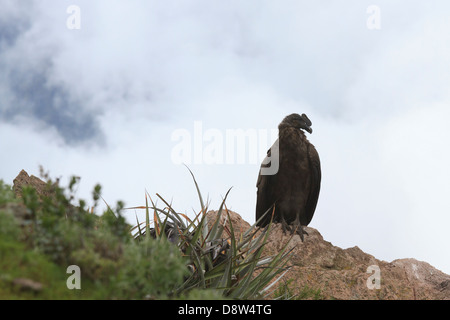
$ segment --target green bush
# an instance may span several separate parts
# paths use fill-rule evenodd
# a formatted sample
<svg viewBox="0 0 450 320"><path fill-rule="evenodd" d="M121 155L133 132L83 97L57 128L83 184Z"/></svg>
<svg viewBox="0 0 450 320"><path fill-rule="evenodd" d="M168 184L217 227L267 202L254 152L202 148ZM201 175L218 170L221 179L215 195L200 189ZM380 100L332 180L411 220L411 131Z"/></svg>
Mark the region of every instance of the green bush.
<svg viewBox="0 0 450 320"><path fill-rule="evenodd" d="M182 283L184 278L188 272L186 259L182 257L177 247L165 239L154 239L150 238L139 242L130 243L126 248L124 255L124 263L120 271L119 278L118 289L130 297L139 299L146 298L166 298L173 297L174 289Z"/></svg>
<svg viewBox="0 0 450 320"><path fill-rule="evenodd" d="M22 197L17 199L9 186L0 181L0 253L4 259L0 265L0 272L15 278L21 272L48 283L41 298L55 296L47 290L55 289L60 297L87 297L125 299L174 299L219 298L252 299L264 296L270 287L269 283L274 279L279 280L284 273L288 256L283 250L274 257L263 257L262 252L267 236L266 230L257 234L255 224L239 239L235 239L232 225L222 226L217 218L212 224L208 224L206 216L207 208L204 204L196 182L201 208L196 218L192 220L177 212L161 197L166 207L161 209L146 202L146 221L132 228L123 217L124 203L118 202L115 208L108 207L102 214L96 213L101 196L101 187L97 184L92 193L94 206L87 209L85 200L80 200L77 206L73 205L78 178L72 178L67 188L61 188L46 176L48 189L44 196L31 187L22 187ZM76 265L80 267L83 285L80 294L68 291L63 280L68 265ZM60 271L42 272L40 276L35 275L34 270L55 268ZM18 213L11 203L21 206L25 213L18 218ZM224 198L217 217L226 210ZM153 211L154 225L150 229L150 211ZM37 256L32 261L17 257ZM3 248L14 247L15 255ZM19 271L10 266L21 265ZM0 291L0 297L8 291ZM49 273L58 275L47 277Z"/></svg>
<svg viewBox="0 0 450 320"><path fill-rule="evenodd" d="M0 207L1 207L8 203L17 202L14 193L9 185L5 184L4 183L1 179L0 181Z"/></svg>
<svg viewBox="0 0 450 320"><path fill-rule="evenodd" d="M177 213L167 201L157 194L159 198L166 205L163 209L156 207L152 201L150 207L146 199L146 206L132 209L146 209L146 217L145 228L141 228L139 222L137 228L136 239L140 240L149 238L168 239L175 244L187 259L189 268L189 274L180 285L174 289L174 295L179 296L196 289L212 290L223 297L238 299L254 299L267 296L270 288L269 282L275 283L284 275L289 255L285 250L287 245L277 255L268 257L262 256L262 251L266 242L269 228L258 233L256 229L256 223L252 226L237 239L234 233L232 224L224 225L219 222L222 213L227 213L225 202L230 189L226 194L213 222L208 224L206 213L208 209L204 202L196 181L191 171L191 173L198 193L201 209L195 218L191 220L183 214ZM155 227L150 229L150 211L153 211L154 223ZM230 216L227 221L231 221Z"/></svg>
<svg viewBox="0 0 450 320"><path fill-rule="evenodd" d="M20 227L12 212L8 209L3 208L0 208L0 237L4 239L16 239L20 237L20 231L21 233Z"/></svg>
<svg viewBox="0 0 450 320"><path fill-rule="evenodd" d="M5 238L13 239L17 239L20 235L20 229L19 224L17 220L14 215L14 205L17 201L13 192L10 186L4 184L2 180L0 180L0 237Z"/></svg>

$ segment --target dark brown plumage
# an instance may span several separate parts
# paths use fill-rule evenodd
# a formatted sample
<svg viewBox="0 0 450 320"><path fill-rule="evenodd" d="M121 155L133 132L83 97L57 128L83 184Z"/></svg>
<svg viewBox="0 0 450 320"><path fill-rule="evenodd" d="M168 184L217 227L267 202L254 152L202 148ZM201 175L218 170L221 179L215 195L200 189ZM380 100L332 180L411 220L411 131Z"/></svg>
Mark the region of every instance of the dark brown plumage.
<svg viewBox="0 0 450 320"><path fill-rule="evenodd" d="M268 151L260 170L257 183L257 194L256 217L257 225L263 227L269 224L273 207L275 209L272 221L281 223L284 231L297 232L303 241L303 235L308 233L301 227L309 224L313 216L317 203L320 189L321 175L320 158L315 148L307 139L303 130L312 133L311 122L306 115L290 114L278 125L279 137ZM270 168L277 168L278 160L278 172L270 172ZM258 221L268 210L269 212L262 219Z"/></svg>

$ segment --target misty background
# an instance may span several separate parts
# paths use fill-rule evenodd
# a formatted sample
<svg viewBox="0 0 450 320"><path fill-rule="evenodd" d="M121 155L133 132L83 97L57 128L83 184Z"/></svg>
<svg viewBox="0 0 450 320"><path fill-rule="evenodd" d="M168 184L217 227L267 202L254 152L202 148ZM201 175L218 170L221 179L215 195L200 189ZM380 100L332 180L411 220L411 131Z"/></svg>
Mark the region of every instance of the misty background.
<svg viewBox="0 0 450 320"><path fill-rule="evenodd" d="M187 168L173 160L172 153L178 142L172 135L180 130L194 134L196 121L201 123L203 132L211 130L225 137L226 130L273 130L290 113L306 113L312 122L313 133L307 137L316 146L322 162L322 187L317 208L310 226L317 229L327 241L344 248L356 246L382 260L411 257L425 261L450 274L450 201L449 139L450 99L450 1L341 1L259 0L111 1L53 0L31 1L0 0L0 178L10 185L21 169L38 176L40 164L65 186L73 174L82 177L77 196L89 200L95 183L103 186L103 198L111 205L122 199L128 207L145 204L145 189L153 196L159 192L178 211L191 215L200 209L194 184ZM217 209L230 186L227 206L250 223L254 222L259 163L249 161L218 164L192 161L188 166L193 172L204 197L210 200L210 209ZM71 28L73 11L66 11L72 4L79 8L79 28ZM378 8L378 28L369 28L374 18L370 6ZM258 145L257 157L261 162L267 149ZM131 224L135 222L135 210L125 212ZM204 137L204 148L212 142ZM142 222L143 213L137 212Z"/></svg>

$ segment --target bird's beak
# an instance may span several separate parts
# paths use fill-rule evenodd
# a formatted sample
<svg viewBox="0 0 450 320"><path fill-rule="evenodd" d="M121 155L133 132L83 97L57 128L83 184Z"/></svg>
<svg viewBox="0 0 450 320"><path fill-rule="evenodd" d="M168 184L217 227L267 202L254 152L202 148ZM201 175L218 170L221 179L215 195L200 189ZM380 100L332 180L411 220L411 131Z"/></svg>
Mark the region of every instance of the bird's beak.
<svg viewBox="0 0 450 320"><path fill-rule="evenodd" d="M312 130L313 131L311 127L310 128L309 126L304 129L309 132L311 134L312 134Z"/></svg>

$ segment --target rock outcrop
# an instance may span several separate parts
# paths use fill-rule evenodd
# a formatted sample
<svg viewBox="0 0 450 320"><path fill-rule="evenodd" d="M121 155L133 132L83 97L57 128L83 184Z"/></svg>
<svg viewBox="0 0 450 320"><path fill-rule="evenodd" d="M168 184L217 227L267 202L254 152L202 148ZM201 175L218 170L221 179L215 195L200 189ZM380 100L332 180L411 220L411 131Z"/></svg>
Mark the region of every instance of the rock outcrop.
<svg viewBox="0 0 450 320"><path fill-rule="evenodd" d="M409 258L405 259L398 259L391 262L382 261L356 247L342 249L323 239L318 230L308 227L304 228L309 234L303 243L297 234L292 236L283 232L280 224L273 224L263 254L267 256L277 254L287 243L287 250L292 249L292 255L289 262L291 267L282 280L275 285L281 290L287 290L291 295L303 298L320 299L450 299L450 276L436 269L428 263ZM13 189L20 198L22 186L29 185L34 186L39 196L48 195L51 191L46 183L34 176L29 176L23 169L14 181ZM251 225L235 212L228 211L234 232L237 237ZM13 211L21 218L28 214L21 204ZM221 217L221 223L228 224L228 219L225 211ZM217 212L211 211L207 214L211 216L210 223L214 221ZM30 285L26 283L25 287L38 288L34 285ZM228 238L225 233L223 237Z"/></svg>
<svg viewBox="0 0 450 320"><path fill-rule="evenodd" d="M47 196L51 195L51 190L46 182L37 177L33 175L29 176L25 170L22 170L18 175L13 181L13 190L17 197L22 197L22 188L25 186L31 186L35 188L36 192L39 196Z"/></svg>
<svg viewBox="0 0 450 320"><path fill-rule="evenodd" d="M438 270L427 263L413 259L400 259L389 262L380 260L356 247L342 249L323 239L319 231L313 228L307 227L308 235L303 243L298 235L284 234L280 224L273 224L264 251L264 255L272 255L277 253L288 243L287 248L293 250L290 262L291 267L284 277L277 285L288 289L292 295L304 298L319 299L450 299L450 276ZM237 213L229 211L230 217L234 230L247 230L251 225L243 220ZM213 215L214 211L207 214Z"/></svg>

